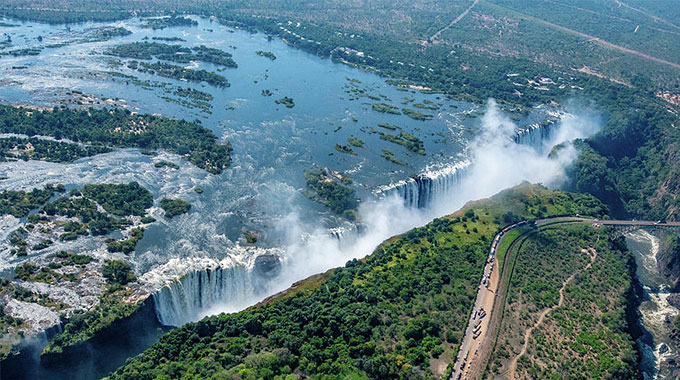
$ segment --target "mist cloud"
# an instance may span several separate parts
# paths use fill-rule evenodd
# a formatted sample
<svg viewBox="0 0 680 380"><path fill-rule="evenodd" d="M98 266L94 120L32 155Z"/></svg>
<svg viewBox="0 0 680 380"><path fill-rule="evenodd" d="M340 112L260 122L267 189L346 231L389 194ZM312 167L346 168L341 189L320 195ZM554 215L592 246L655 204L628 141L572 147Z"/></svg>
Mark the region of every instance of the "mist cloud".
<svg viewBox="0 0 680 380"><path fill-rule="evenodd" d="M561 120L557 132L540 146L519 145L512 140L518 127L502 112L494 100L489 100L481 124L481 130L477 138L473 140L468 149L470 165L465 170L465 174L458 188L436 199L432 206L426 209L406 208L403 200L395 194L380 200L363 203L359 210L360 218L366 229L361 233L351 233L346 237L338 239L330 235L327 229L308 224L293 212L279 224L278 228L284 232L287 241L281 274L271 282L271 293L283 290L296 281L344 264L350 259L366 257L382 242L392 236L403 233L415 227L424 225L434 218L447 215L459 209L468 201L488 197L506 188L514 186L524 181L543 184L549 187L560 187L567 179L565 170L578 155L570 142L574 139L587 137L597 132L599 127L596 119L588 115L580 116L572 112ZM565 143L555 156L547 157L554 145ZM233 310L233 306L225 309Z"/></svg>

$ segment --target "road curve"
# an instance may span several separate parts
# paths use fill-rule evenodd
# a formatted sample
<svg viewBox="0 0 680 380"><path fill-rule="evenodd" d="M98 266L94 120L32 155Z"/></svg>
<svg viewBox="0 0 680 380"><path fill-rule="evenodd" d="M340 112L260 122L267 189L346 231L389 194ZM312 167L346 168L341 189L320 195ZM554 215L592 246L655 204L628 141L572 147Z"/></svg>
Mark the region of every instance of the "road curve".
<svg viewBox="0 0 680 380"><path fill-rule="evenodd" d="M529 221L523 221L506 227L494 236L487 260L484 268L472 314L471 314L449 379L457 380L472 379L479 375L479 369L483 369L485 363L479 363L486 355L481 353L489 353L487 344L489 336L491 318L495 311L497 295L503 290L499 288L502 268L494 270L494 265L498 247L505 234L512 229L529 225ZM610 226L669 227L680 228L680 222L621 220L605 220L579 217L563 216L535 220L535 226L539 227L562 223L592 223L593 225ZM515 239L511 244L506 253L505 262L509 262L512 246L519 240ZM482 307L486 315L480 321L479 314ZM524 237L523 233L518 238Z"/></svg>

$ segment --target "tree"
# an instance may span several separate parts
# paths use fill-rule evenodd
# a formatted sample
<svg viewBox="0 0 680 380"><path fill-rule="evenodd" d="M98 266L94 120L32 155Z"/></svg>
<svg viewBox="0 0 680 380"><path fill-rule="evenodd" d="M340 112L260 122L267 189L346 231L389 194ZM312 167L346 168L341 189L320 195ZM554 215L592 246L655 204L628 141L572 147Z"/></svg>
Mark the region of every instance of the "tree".
<svg viewBox="0 0 680 380"><path fill-rule="evenodd" d="M137 280L134 274L131 270L130 264L120 260L108 260L102 269L102 274L110 283L114 284L118 284L125 285L128 283Z"/></svg>

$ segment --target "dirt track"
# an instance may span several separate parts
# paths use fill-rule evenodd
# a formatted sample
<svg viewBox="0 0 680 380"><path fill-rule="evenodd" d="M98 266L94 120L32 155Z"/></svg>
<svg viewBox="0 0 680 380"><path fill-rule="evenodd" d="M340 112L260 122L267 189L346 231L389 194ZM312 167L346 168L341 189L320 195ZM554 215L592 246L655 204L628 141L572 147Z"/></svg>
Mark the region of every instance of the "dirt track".
<svg viewBox="0 0 680 380"><path fill-rule="evenodd" d="M546 309L540 314L538 319L534 325L525 331L524 336L524 343L520 351L511 361L509 367L509 379L514 380L515 379L516 371L519 358L525 354L528 348L530 336L536 328L542 324L545 318L549 313L558 308L563 306L564 302L564 292L568 284L573 281L576 276L583 272L587 271L592 265L597 257L597 251L593 249L589 250L583 250L584 253L590 253L591 261L582 269L575 272L563 282L559 292L559 299L558 304Z"/></svg>
<svg viewBox="0 0 680 380"><path fill-rule="evenodd" d="M493 350L497 332L503 317L505 295L508 291L507 286L512 275L512 255L517 245L522 243L533 230L519 235L509 246L506 253L503 269L494 269L489 280L489 290L480 284L475 310L482 306L488 314L480 329L481 333L477 339L472 339L473 324L477 322L471 316L462 341L459 350L450 379L457 379L460 373L460 379L472 380L480 378L486 367L487 362ZM594 225L633 226L643 227L648 226L655 226L676 228L680 227L680 222L665 222L620 220L601 220L576 217L555 217L536 221L536 227L548 227L555 224L572 223L590 223ZM591 256L591 262L583 269L575 273L565 281L559 292L560 296L558 306L545 310L538 323L525 334L525 346L528 344L528 340L534 328L540 324L548 313L555 308L563 305L564 299L564 289L578 274L590 268L598 254L594 252ZM460 367L467 352L469 356L465 368L461 372ZM488 262L483 271L486 275L488 267ZM517 358L526 352L526 346Z"/></svg>
<svg viewBox="0 0 680 380"><path fill-rule="evenodd" d="M472 8L476 5L478 4L479 0L474 0L474 2L465 10L449 24L445 27L436 32L436 33L429 38L430 43L437 43L437 40L441 33L449 29L467 15Z"/></svg>

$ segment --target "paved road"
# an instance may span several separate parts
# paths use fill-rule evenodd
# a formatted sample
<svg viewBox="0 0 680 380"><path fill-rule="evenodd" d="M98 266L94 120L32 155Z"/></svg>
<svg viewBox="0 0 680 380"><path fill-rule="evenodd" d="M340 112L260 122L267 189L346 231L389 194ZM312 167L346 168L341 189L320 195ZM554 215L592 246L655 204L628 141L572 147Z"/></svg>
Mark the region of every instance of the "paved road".
<svg viewBox="0 0 680 380"><path fill-rule="evenodd" d="M483 359L482 350L488 353L487 344L494 344L488 340L494 327L489 325L495 306L496 293L500 291L499 284L501 275L500 270L495 265L498 246L506 233L515 228L526 226L528 222L524 221L505 228L494 237L480 283L473 311L463 337L450 379L456 380L471 379L480 374L474 369L483 369L485 363L478 363ZM680 227L680 222L643 221L629 220L605 220L577 217L555 217L537 220L534 224L538 227L559 223L591 223L595 225L627 226ZM511 249L507 250L505 261L510 260ZM486 315L480 320L479 316L482 309Z"/></svg>
<svg viewBox="0 0 680 380"><path fill-rule="evenodd" d="M472 368L478 366L476 362L481 359L480 350L485 339L487 338L491 313L493 309L500 277L500 269L497 268L496 256L498 247L504 235L511 230L518 227L526 226L527 222L525 221L506 227L494 237L483 273L482 279L479 286L472 314L470 317L467 328L459 349L458 355L454 364L454 369L450 378L455 380L467 378Z"/></svg>
<svg viewBox="0 0 680 380"><path fill-rule="evenodd" d="M539 226L559 222L584 222L602 225L623 226L638 226L643 227L647 226L662 227L680 227L680 222L653 221L639 220L606 220L577 217L556 217L554 218L541 219L536 221L536 225Z"/></svg>

